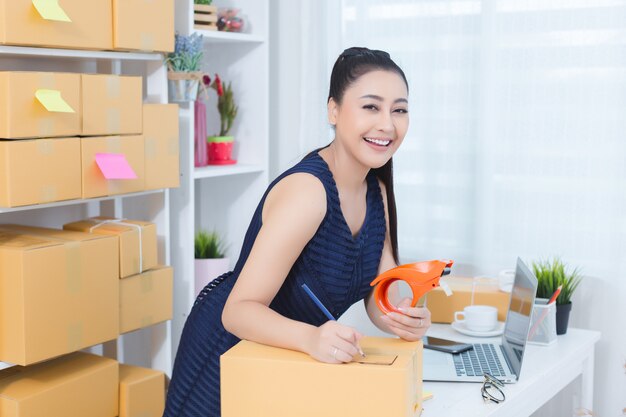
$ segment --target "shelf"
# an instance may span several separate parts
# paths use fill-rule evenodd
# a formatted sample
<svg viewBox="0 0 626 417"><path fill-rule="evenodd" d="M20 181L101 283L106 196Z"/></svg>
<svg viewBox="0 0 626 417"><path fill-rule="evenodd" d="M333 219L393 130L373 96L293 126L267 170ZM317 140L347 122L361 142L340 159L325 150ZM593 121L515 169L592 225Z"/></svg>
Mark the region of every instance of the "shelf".
<svg viewBox="0 0 626 417"><path fill-rule="evenodd" d="M15 366L15 365L3 362L0 362L0 370L8 368Z"/></svg>
<svg viewBox="0 0 626 417"><path fill-rule="evenodd" d="M265 166L260 164L233 164L235 165L219 166L210 166L194 169L194 179L210 178L250 173L262 172L265 170Z"/></svg>
<svg viewBox="0 0 626 417"><path fill-rule="evenodd" d="M25 211L30 210L64 206L109 200L117 198L134 197L158 193L162 193L164 189L160 189L156 190L152 190L133 193L124 194L88 199L80 199L68 200L44 204L33 205L8 208L0 208L0 214L4 213Z"/></svg>
<svg viewBox="0 0 626 417"><path fill-rule="evenodd" d="M264 37L252 34L244 33L226 32L194 29L194 32L203 35L205 42L210 43L261 43L265 42Z"/></svg>
<svg viewBox="0 0 626 417"><path fill-rule="evenodd" d="M142 61L158 61L163 60L163 55L159 53L123 52L113 51L102 51L82 50L62 49L34 47L10 46L0 45L0 56L9 57L49 57L58 58L81 59L127 60Z"/></svg>

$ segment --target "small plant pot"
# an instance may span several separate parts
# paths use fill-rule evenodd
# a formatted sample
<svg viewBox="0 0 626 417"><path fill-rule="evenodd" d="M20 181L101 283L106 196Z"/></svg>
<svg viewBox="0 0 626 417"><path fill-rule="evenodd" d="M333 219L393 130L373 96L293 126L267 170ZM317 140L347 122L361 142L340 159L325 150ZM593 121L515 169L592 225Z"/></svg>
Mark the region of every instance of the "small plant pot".
<svg viewBox="0 0 626 417"><path fill-rule="evenodd" d="M229 271L230 262L228 258L216 258L214 259L195 259L195 273L194 286L196 297L206 285L224 273Z"/></svg>
<svg viewBox="0 0 626 417"><path fill-rule="evenodd" d="M562 335L567 333L568 324L570 312L572 307L572 302L565 304L557 304L556 309L556 331L557 335Z"/></svg>
<svg viewBox="0 0 626 417"><path fill-rule="evenodd" d="M179 103L195 101L197 97L198 87L199 81L202 77L202 73L196 72L174 72L170 71L168 74L168 97L170 103Z"/></svg>
<svg viewBox="0 0 626 417"><path fill-rule="evenodd" d="M234 137L230 136L209 136L207 139L208 145L207 149L208 155L208 165L227 165L236 163L236 160L232 160L232 150L234 141Z"/></svg>

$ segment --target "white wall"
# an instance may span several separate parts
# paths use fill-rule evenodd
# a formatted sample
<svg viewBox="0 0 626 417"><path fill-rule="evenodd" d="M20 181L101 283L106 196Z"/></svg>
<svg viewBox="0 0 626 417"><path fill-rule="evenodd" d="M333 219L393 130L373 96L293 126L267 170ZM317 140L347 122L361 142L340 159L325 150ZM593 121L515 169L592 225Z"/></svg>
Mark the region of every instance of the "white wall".
<svg viewBox="0 0 626 417"><path fill-rule="evenodd" d="M327 142L319 138L329 133L325 120L325 102L332 63L345 44L333 42L333 31L340 31L336 39L402 52L395 36L404 37L421 55L414 61L400 58L412 85L412 125L402 150L413 155L397 166L401 169L438 160L446 169L402 176L407 194L420 190L418 206L399 205L401 250L407 262L435 256L444 249L462 262L457 265L457 274L493 275L500 269L511 268L518 254L528 261L557 253L574 265L582 266L587 275L574 297L570 326L602 331L602 339L596 346L594 415L620 416L626 408L626 293L626 220L623 209L626 196L623 137L624 117L619 117L626 105L626 86L623 82L623 55L616 52L623 47L624 4L611 1L497 2L404 2L432 18L420 26L401 20L359 26L357 20L368 14L357 8L367 4L384 11L386 5L375 1L322 2L275 0L271 3L273 20L271 62L271 174L273 178L314 146ZM569 387L561 398L556 399L537 415L572 415L571 405L565 398L573 391ZM371 335L379 332L368 323L360 302L343 318ZM355 25L341 23L341 5L353 7ZM506 36L507 48L490 57L476 45L501 46ZM542 105L515 107L513 100L520 96L526 103L545 98ZM512 129L516 113L498 113L505 107L514 108L524 122ZM407 228L407 218L425 216L417 228ZM509 167L517 167L515 182L502 173ZM530 175L526 180L519 168L528 163ZM561 47L551 54L541 48L545 45ZM516 189L522 202L510 198L510 191ZM478 138L476 147L463 141ZM459 131L449 123L465 123ZM553 68L541 65L541 55ZM459 225L441 229L441 223ZM373 38L369 45L357 40ZM497 8L499 21L491 20ZM498 227L493 220L506 221ZM411 185L415 177L423 182ZM470 16L478 11L478 21ZM524 35L537 30L539 35ZM508 153L515 149L520 156Z"/></svg>

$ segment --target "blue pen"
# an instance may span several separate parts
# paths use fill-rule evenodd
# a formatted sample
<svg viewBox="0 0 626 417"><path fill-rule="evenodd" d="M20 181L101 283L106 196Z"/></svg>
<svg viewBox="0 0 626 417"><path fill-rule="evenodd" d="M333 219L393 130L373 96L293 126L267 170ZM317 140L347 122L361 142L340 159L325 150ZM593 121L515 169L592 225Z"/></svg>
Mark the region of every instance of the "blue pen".
<svg viewBox="0 0 626 417"><path fill-rule="evenodd" d="M318 307L325 315L329 320L336 320L333 316L329 311L312 291L307 285L308 284L302 284L302 288L304 289L307 294Z"/></svg>
<svg viewBox="0 0 626 417"><path fill-rule="evenodd" d="M308 286L307 284L302 284L302 287L307 294L318 307L325 315L329 320L335 321L335 319L328 309L327 309L319 299L312 291ZM359 348L359 352L362 357L366 357L363 351Z"/></svg>

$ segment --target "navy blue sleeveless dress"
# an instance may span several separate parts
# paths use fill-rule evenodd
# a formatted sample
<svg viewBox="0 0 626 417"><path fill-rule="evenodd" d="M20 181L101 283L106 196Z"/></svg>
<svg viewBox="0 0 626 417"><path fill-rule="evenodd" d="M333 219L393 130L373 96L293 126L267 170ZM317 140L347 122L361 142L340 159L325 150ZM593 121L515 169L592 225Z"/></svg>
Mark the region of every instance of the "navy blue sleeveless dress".
<svg viewBox="0 0 626 417"><path fill-rule="evenodd" d="M300 287L305 282L337 319L352 305L365 297L370 291L370 283L377 274L386 232L385 214L381 191L376 177L371 170L367 177L367 206L365 220L357 236L353 237L341 210L337 187L327 164L318 153L314 152L272 182L258 205L246 234L240 256L234 270L219 277L207 286L199 295L185 324L175 362L172 378L168 392L164 417L220 417L220 376L219 357L240 340L225 330L220 319L225 302L249 254L262 224L262 211L265 198L274 185L287 175L302 172L312 174L324 184L327 197L327 212L316 233L303 249L269 307L288 318L319 326L328 320ZM259 274L258 279L263 279L263 275Z"/></svg>

